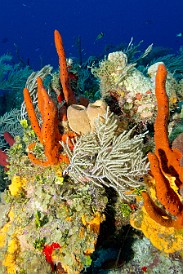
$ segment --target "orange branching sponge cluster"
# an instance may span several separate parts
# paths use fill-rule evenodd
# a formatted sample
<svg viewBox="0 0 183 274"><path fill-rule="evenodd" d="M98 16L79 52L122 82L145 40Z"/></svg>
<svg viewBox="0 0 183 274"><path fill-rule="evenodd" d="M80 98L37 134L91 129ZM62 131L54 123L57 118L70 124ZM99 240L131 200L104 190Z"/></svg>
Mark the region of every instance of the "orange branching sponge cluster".
<svg viewBox="0 0 183 274"><path fill-rule="evenodd" d="M179 190L183 184L183 169L180 165L180 160L182 156L180 152L176 149L172 149L169 144L168 135L168 126L169 108L168 97L166 93L165 86L166 79L167 73L165 66L162 64L159 65L156 77L156 94L158 111L154 127L155 129L154 139L155 141L155 153L148 153L148 158L150 162L151 173L154 178L155 182L155 188L157 201L160 206L156 205L153 200L147 192L143 192L142 194L144 201L144 206L146 211L152 219L158 223L163 226L170 227L177 229L183 229L183 205L180 196L176 190L172 188L171 181L174 180L175 185Z"/></svg>
<svg viewBox="0 0 183 274"><path fill-rule="evenodd" d="M27 88L24 89L24 99L29 118L33 129L37 136L41 144L43 144L47 160L45 161L38 159L30 152L28 156L32 162L38 165L42 166L55 165L62 161L69 163L68 157L62 154L58 154L61 148L59 141L66 141L68 137L71 138L76 135L72 132L62 135L59 133L58 120L58 111L56 106L48 94L43 85L42 79L39 76L37 79L38 107L41 115L42 121L42 127L40 127L34 108L34 106L31 97ZM59 32L55 29L55 43L57 51L59 57L60 71L60 79L63 90L65 102L69 105L77 102L76 101L74 93L70 87L66 61L65 53L61 36ZM32 150L35 146L35 142L29 146L29 150ZM69 142L70 146L72 144Z"/></svg>
<svg viewBox="0 0 183 274"><path fill-rule="evenodd" d="M58 116L57 109L54 103L48 94L43 85L41 78L37 78L38 104L39 109L42 119L42 127L40 127L34 108L29 92L27 88L24 89L24 99L26 106L31 125L39 140L43 145L45 150L45 154L47 158L47 161L42 161L38 159L31 153L27 154L33 163L43 166L52 165L56 165L59 161L59 150L60 146L59 142L62 138L59 132L58 127ZM28 149L32 149L36 144L31 144Z"/></svg>
<svg viewBox="0 0 183 274"><path fill-rule="evenodd" d="M45 161L38 159L29 151L28 156L33 163L38 165L43 166L55 165L62 161L69 163L68 158L62 154L58 153L61 148L59 141L65 141L66 137L73 137L76 135L71 133L61 135L59 132L58 121L58 113L57 108L45 89L43 85L42 79L38 77L37 80L38 89L37 87L38 95L38 107L41 115L42 121L42 127L40 127L28 89L26 87L24 90L24 99L26 106L31 125L39 140L41 144L43 144L45 152L45 155L48 159ZM29 145L29 150L33 149L36 143L32 143L34 144Z"/></svg>

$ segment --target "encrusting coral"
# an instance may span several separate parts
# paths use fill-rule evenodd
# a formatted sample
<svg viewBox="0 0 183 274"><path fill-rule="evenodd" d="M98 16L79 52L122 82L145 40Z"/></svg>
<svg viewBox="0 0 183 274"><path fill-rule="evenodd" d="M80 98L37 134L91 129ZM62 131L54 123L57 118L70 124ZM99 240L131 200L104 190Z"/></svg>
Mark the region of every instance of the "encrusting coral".
<svg viewBox="0 0 183 274"><path fill-rule="evenodd" d="M10 192L12 196L16 196L20 194L21 192L25 190L26 184L27 183L25 178L21 178L20 176L14 176L12 179L11 185L9 187Z"/></svg>
<svg viewBox="0 0 183 274"><path fill-rule="evenodd" d="M128 59L126 54L120 51L121 52L113 52L108 55L107 59L105 59L99 63L99 67L93 69L94 75L98 77L100 82L100 89L102 97L107 100L111 97L114 98L122 112L130 121L145 121L153 119L154 110L155 106L154 101L155 97L153 93L153 83L150 78L144 76L142 72L135 68L135 63L128 64ZM110 106L113 108L115 106Z"/></svg>
<svg viewBox="0 0 183 274"><path fill-rule="evenodd" d="M157 107L156 108L155 87L155 76L159 62L150 66L147 71L147 75L144 74L145 68L140 71L140 66L136 68L136 62L128 63L128 59L126 54L122 51L118 51L107 54L109 56L99 63L99 67L95 68L91 68L95 76L98 77L100 84L100 91L103 99L107 101L113 111L119 115L119 113L129 121L129 123L154 123ZM180 90L178 83L171 73L169 71L167 80L166 87L170 101L170 108L174 109L176 104L179 100L177 95L179 88ZM147 55L149 52L147 50Z"/></svg>
<svg viewBox="0 0 183 274"><path fill-rule="evenodd" d="M131 215L130 224L135 228L142 231L146 238L148 238L155 247L160 250L166 253L170 253L179 252L182 256L183 236L183 229L178 230L173 227L169 227L163 226L157 222L153 220L147 212L145 208L143 206L141 210L137 210L137 212Z"/></svg>

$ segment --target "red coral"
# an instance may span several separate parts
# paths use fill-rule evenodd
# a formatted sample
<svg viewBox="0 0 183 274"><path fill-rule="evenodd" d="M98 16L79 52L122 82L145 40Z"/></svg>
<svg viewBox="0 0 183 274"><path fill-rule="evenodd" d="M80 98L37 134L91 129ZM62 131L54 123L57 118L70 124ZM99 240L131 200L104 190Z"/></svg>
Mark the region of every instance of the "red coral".
<svg viewBox="0 0 183 274"><path fill-rule="evenodd" d="M6 168L5 169L5 170L9 169L5 167L9 164L8 161L8 157L6 153L2 150L0 148L0 165ZM15 140L11 134L7 132L4 132L4 138L9 145L12 146L15 142Z"/></svg>
<svg viewBox="0 0 183 274"><path fill-rule="evenodd" d="M43 251L44 254L47 262L51 264L52 269L54 272L54 264L52 258L52 254L55 249L61 248L60 244L58 243L53 243L50 245L45 245Z"/></svg>
<svg viewBox="0 0 183 274"><path fill-rule="evenodd" d="M15 140L13 136L8 132L4 132L4 138L9 145L12 146L15 142Z"/></svg>
<svg viewBox="0 0 183 274"><path fill-rule="evenodd" d="M8 157L5 152L0 149L0 165L4 167L9 163L7 161Z"/></svg>

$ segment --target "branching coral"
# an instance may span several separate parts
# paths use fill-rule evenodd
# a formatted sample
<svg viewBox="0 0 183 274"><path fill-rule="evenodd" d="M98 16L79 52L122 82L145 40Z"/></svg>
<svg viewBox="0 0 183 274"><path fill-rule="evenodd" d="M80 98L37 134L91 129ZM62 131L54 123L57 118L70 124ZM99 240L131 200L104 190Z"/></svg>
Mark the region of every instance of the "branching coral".
<svg viewBox="0 0 183 274"><path fill-rule="evenodd" d="M113 187L119 194L121 196L126 198L125 192L130 189L137 188L144 183L139 181L148 170L148 165L146 162L146 157L143 157L142 148L144 134L132 137L133 128L130 132L125 131L119 135L116 134L118 124L114 114L110 113L109 108L102 122L100 119L96 120L96 129L94 133L82 136L75 142L73 151L70 150L68 146L63 143L62 144L70 159L70 163L66 171L75 181L92 181L97 185L101 187L104 185L108 187Z"/></svg>
<svg viewBox="0 0 183 274"><path fill-rule="evenodd" d="M151 44L147 47L143 53L142 54L139 48L143 42L143 40L141 40L138 44L134 44L133 37L132 37L126 48L125 47L123 51L128 57L128 61L129 59L130 63L138 63L136 62L140 61L149 55L149 52L150 54L153 48L153 44ZM136 53L138 56L139 52L141 54L137 57L136 58Z"/></svg>
<svg viewBox="0 0 183 274"><path fill-rule="evenodd" d="M183 64L182 66L183 60L183 51L182 47L181 47L178 54L168 54L161 56L157 58L154 58L151 62L151 64L157 62L164 62L167 68L170 72L174 74L175 78L179 80L180 76L182 75L183 69Z"/></svg>
<svg viewBox="0 0 183 274"><path fill-rule="evenodd" d="M2 115L6 112L10 112L13 108L19 108L21 104L23 97L21 92L25 84L27 78L31 73L32 71L30 67L20 63L16 64L15 65L15 61L11 55L7 54L0 56L0 95L1 93L0 100L0 104L1 106L0 111L0 115Z"/></svg>
<svg viewBox="0 0 183 274"><path fill-rule="evenodd" d="M14 64L13 58L12 56L8 54L3 54L5 55L0 56L0 89L5 91L9 91L11 90L15 92L17 94L23 87L25 83L27 78L31 73L32 71L29 66L22 67L21 64Z"/></svg>

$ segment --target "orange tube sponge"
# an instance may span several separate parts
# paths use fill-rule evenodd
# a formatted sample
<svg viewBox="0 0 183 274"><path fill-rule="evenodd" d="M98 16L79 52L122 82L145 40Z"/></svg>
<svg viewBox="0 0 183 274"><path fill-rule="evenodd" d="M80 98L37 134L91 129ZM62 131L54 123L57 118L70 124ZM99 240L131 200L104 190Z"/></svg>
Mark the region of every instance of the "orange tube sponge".
<svg viewBox="0 0 183 274"><path fill-rule="evenodd" d="M38 105L42 118L42 127L40 128L33 105L28 89L24 89L24 98L29 118L31 122L32 127L38 137L38 138L43 145L45 150L45 154L47 158L47 161L42 161L38 159L30 152L28 155L31 161L36 164L43 166L50 165L54 165L58 163L59 159L59 149L60 147L59 140L61 140L61 136L58 129L58 116L57 109L54 103L47 93L43 85L41 77L37 79L38 89ZM31 144L28 149L32 149L36 144Z"/></svg>
<svg viewBox="0 0 183 274"><path fill-rule="evenodd" d="M157 101L157 105L158 109L156 118L154 126L155 132L154 136L155 146L155 153L159 160L162 168L165 172L170 174L176 177L176 182L179 188L183 183L183 168L180 167L180 160L182 155L179 150L170 148L168 136L168 126L169 110L169 106L168 95L167 97L165 86L167 73L166 68L164 64L159 64L156 79L156 86L155 90ZM167 163L167 167L162 164L162 159L163 157L163 161Z"/></svg>
<svg viewBox="0 0 183 274"><path fill-rule="evenodd" d="M60 79L63 90L64 97L66 101L67 105L75 104L76 103L76 99L74 93L71 88L69 82L69 77L67 67L65 52L64 50L62 38L58 30L55 30L54 33L55 44L57 52L59 58L60 72Z"/></svg>
<svg viewBox="0 0 183 274"><path fill-rule="evenodd" d="M34 110L34 106L28 89L26 88L24 88L23 92L25 104L29 119L31 123L32 128L36 134L40 142L42 143L41 133L41 129L38 122L36 114Z"/></svg>
<svg viewBox="0 0 183 274"><path fill-rule="evenodd" d="M158 110L156 119L154 127L155 129L154 139L155 141L155 153L149 153L148 157L150 164L151 173L155 180L155 186L157 202L161 204L159 208L146 192L142 193L144 200L144 205L146 210L150 217L163 226L169 227L173 227L177 229L183 229L183 205L180 197L176 191L172 187L170 183L172 179L177 187L180 188L183 184L183 169L180 165L181 153L176 149L171 149L169 144L168 135L168 122L169 110L168 97L166 93L165 84L167 72L165 67L163 64L159 65L156 77L156 94Z"/></svg>

